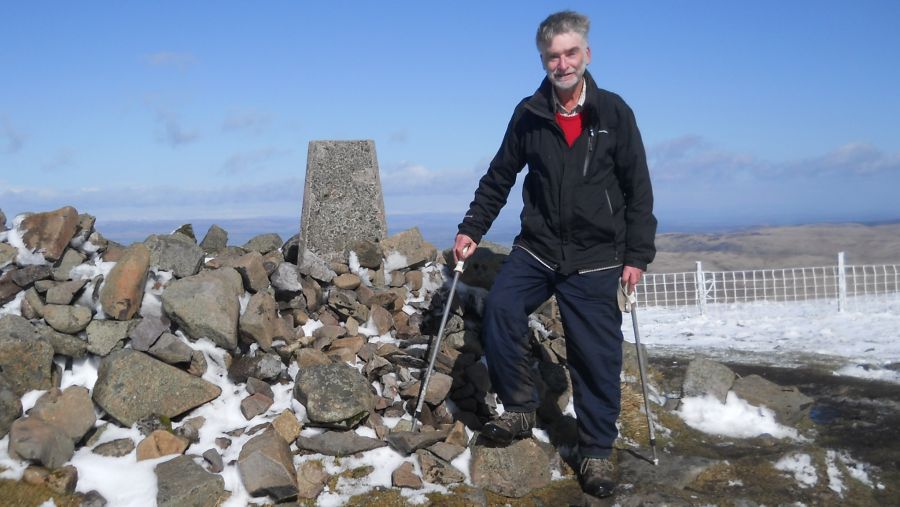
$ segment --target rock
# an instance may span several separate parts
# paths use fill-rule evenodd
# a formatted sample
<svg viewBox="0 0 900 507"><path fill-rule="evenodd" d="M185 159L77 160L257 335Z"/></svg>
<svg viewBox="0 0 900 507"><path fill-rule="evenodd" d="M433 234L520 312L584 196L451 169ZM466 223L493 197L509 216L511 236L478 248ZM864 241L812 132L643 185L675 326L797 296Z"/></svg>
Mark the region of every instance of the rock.
<svg viewBox="0 0 900 507"><path fill-rule="evenodd" d="M509 247L483 240L478 246L473 254L466 259L465 268L459 280L469 286L490 289L503 263L510 252ZM447 264L452 266L452 251L448 250L444 253Z"/></svg>
<svg viewBox="0 0 900 507"><path fill-rule="evenodd" d="M299 268L293 264L285 262L279 265L272 274L270 278L272 286L281 291L292 293L302 292L303 288L300 279L301 274Z"/></svg>
<svg viewBox="0 0 900 507"><path fill-rule="evenodd" d="M112 269L106 278L100 293L100 299L103 312L110 317L117 320L131 320L140 308L149 271L150 253L146 246L142 244L135 244L125 250L121 258Z"/></svg>
<svg viewBox="0 0 900 507"><path fill-rule="evenodd" d="M354 242L350 244L347 250L347 258L351 252L356 254L360 266L369 269L378 269L381 265L384 256L382 247L380 242L372 241L363 239Z"/></svg>
<svg viewBox="0 0 900 507"><path fill-rule="evenodd" d="M228 233L218 225L212 224L200 244L201 249L205 251L207 254L216 255L223 251L227 245Z"/></svg>
<svg viewBox="0 0 900 507"><path fill-rule="evenodd" d="M477 444L473 446L470 467L472 480L475 485L507 497L520 498L535 490L548 485L551 479L549 458L533 439L525 438L514 442L506 447L490 447Z"/></svg>
<svg viewBox="0 0 900 507"><path fill-rule="evenodd" d="M106 499L98 492L95 490L91 490L86 493L82 496L81 505L80 507L106 507L107 503Z"/></svg>
<svg viewBox="0 0 900 507"><path fill-rule="evenodd" d="M127 337L129 328L132 323L131 321L99 320L94 320L86 327L88 340L87 351L99 356L106 356L121 342Z"/></svg>
<svg viewBox="0 0 900 507"><path fill-rule="evenodd" d="M94 402L123 425L128 426L149 415L174 417L218 397L221 393L220 388L214 384L193 376L179 369L159 361L143 353L128 349L123 349L112 353L101 361L93 393Z"/></svg>
<svg viewBox="0 0 900 507"><path fill-rule="evenodd" d="M312 437L298 437L296 441L298 448L332 456L342 457L386 446L385 442L377 439L361 436L352 431L328 431Z"/></svg>
<svg viewBox="0 0 900 507"><path fill-rule="evenodd" d="M255 236L243 245L243 249L249 251L257 252L264 255L280 248L284 243L280 236L275 233L268 233Z"/></svg>
<svg viewBox="0 0 900 507"><path fill-rule="evenodd" d="M75 490L78 479L78 469L71 465L67 465L50 472L45 479L45 484L48 489L59 494L72 494Z"/></svg>
<svg viewBox="0 0 900 507"><path fill-rule="evenodd" d="M4 211L0 210L0 232L6 231L7 230L6 219L6 215L2 212Z"/></svg>
<svg viewBox="0 0 900 507"><path fill-rule="evenodd" d="M87 257L79 251L72 249L67 249L56 267L52 269L51 275L54 280L61 281L71 280L71 269L83 263L87 260Z"/></svg>
<svg viewBox="0 0 900 507"><path fill-rule="evenodd" d="M228 370L228 375L231 380L237 383L246 383L250 377L263 380L273 380L277 378L285 368L279 355L273 351L266 353L258 353L254 356L241 355L235 358Z"/></svg>
<svg viewBox="0 0 900 507"><path fill-rule="evenodd" d="M240 404L240 410L245 419L250 420L257 416L265 413L268 409L274 403L273 399L263 394L257 393L258 394L253 394L243 399Z"/></svg>
<svg viewBox="0 0 900 507"><path fill-rule="evenodd" d="M11 273L6 273L0 276L0 306L4 306L15 299L22 290L12 279Z"/></svg>
<svg viewBox="0 0 900 507"><path fill-rule="evenodd" d="M130 454L135 448L135 444L131 438L122 438L99 444L91 450L92 453L109 457L121 457Z"/></svg>
<svg viewBox="0 0 900 507"><path fill-rule="evenodd" d="M244 312L239 318L239 325L241 336L248 341L257 343L263 351L270 351L274 339L283 337L279 335L277 304L274 298L268 292L259 292L251 296Z"/></svg>
<svg viewBox="0 0 900 507"><path fill-rule="evenodd" d="M62 333L73 334L77 333L86 329L92 318L92 313L90 309L82 306L56 305L48 304L43 307L43 313L45 321L54 329Z"/></svg>
<svg viewBox="0 0 900 507"><path fill-rule="evenodd" d="M9 272L13 282L23 289L26 288L39 281L45 280L51 276L52 272L50 266L44 265L29 265L17 269L16 271Z"/></svg>
<svg viewBox="0 0 900 507"><path fill-rule="evenodd" d="M76 294L84 288L88 281L89 280L76 280L57 284L47 291L45 298L47 304L62 305L69 305L73 300Z"/></svg>
<svg viewBox="0 0 900 507"><path fill-rule="evenodd" d="M154 344L147 352L158 359L168 364L190 363L193 356L194 350L178 337L171 333L166 332L162 334Z"/></svg>
<svg viewBox="0 0 900 507"><path fill-rule="evenodd" d="M296 351L294 355L295 360L301 369L305 369L315 365L326 365L331 364L334 362L320 350L308 348L303 348Z"/></svg>
<svg viewBox="0 0 900 507"><path fill-rule="evenodd" d="M372 305L369 316L371 324L377 331L380 335L384 335L390 331L394 324L392 315L385 309L380 306Z"/></svg>
<svg viewBox="0 0 900 507"><path fill-rule="evenodd" d="M334 278L332 282L334 286L340 289L349 290L353 290L357 288L361 284L361 280L359 276L355 274L351 273L345 273L347 274L342 274Z"/></svg>
<svg viewBox="0 0 900 507"><path fill-rule="evenodd" d="M160 336L165 332L170 330L170 321L166 316L147 315L142 318L138 324L131 329L128 335L131 340L132 347L136 350L147 352Z"/></svg>
<svg viewBox="0 0 900 507"><path fill-rule="evenodd" d="M448 443L443 441L439 441L428 447L427 449L442 459L449 462L464 452L465 448L460 446Z"/></svg>
<svg viewBox="0 0 900 507"><path fill-rule="evenodd" d="M35 328L40 336L49 342L53 350L54 354L75 358L80 358L84 356L87 350L87 342L79 337L55 331L55 330L43 323L36 323Z"/></svg>
<svg viewBox="0 0 900 507"><path fill-rule="evenodd" d="M728 392L731 388L736 376L733 371L723 364L710 360L701 358L692 360L687 367L683 384L683 397L693 397L709 395L713 396L724 404Z"/></svg>
<svg viewBox="0 0 900 507"><path fill-rule="evenodd" d="M423 265L427 262L435 259L438 250L432 245L425 241L417 227L415 227L390 236L382 241L382 247L385 254L387 269L397 270L417 267Z"/></svg>
<svg viewBox="0 0 900 507"><path fill-rule="evenodd" d="M307 249L304 253L298 266L298 268L301 274L312 277L316 280L327 283L331 282L336 275L330 268L326 262Z"/></svg>
<svg viewBox="0 0 900 507"><path fill-rule="evenodd" d="M302 429L302 425L293 412L289 410L285 410L272 421L272 426L276 433L288 443L294 442L299 436Z"/></svg>
<svg viewBox="0 0 900 507"><path fill-rule="evenodd" d="M197 241L193 228L192 224L188 223L182 225L173 232L173 234L177 234L182 235L188 238L193 242L196 243Z"/></svg>
<svg viewBox="0 0 900 507"><path fill-rule="evenodd" d="M61 428L35 417L24 417L13 422L9 431L9 452L11 456L37 462L50 469L58 468L74 456L74 443Z"/></svg>
<svg viewBox="0 0 900 507"><path fill-rule="evenodd" d="M246 382L246 387L249 394L262 394L270 398L274 399L274 393L270 385L266 382L259 379L253 377L249 377Z"/></svg>
<svg viewBox="0 0 900 507"><path fill-rule="evenodd" d="M422 474L422 478L426 481L434 484L447 485L464 482L465 476L448 462L438 457L426 450L421 449L416 452Z"/></svg>
<svg viewBox="0 0 900 507"><path fill-rule="evenodd" d="M19 396L16 395L4 379L0 376L0 439L6 436L13 421L22 416L23 408Z"/></svg>
<svg viewBox="0 0 900 507"><path fill-rule="evenodd" d="M49 212L31 214L23 219L19 226L19 230L23 231L22 238L26 247L33 251L42 252L46 260L53 261L60 259L64 251L75 234L79 219L77 210L69 205L62 208Z"/></svg>
<svg viewBox="0 0 900 507"><path fill-rule="evenodd" d="M197 274L202 264L205 254L195 241L183 234L172 234L170 235L151 235L144 242L150 253L150 266L156 266L162 270L172 272L176 278L183 278Z"/></svg>
<svg viewBox="0 0 900 507"><path fill-rule="evenodd" d="M236 348L240 310L239 295L243 294L243 285L237 272L229 267L210 272L204 272L200 274L174 281L166 288L161 297L163 309L166 315L179 325L186 334L193 339L205 337L213 341L216 345L229 350Z"/></svg>
<svg viewBox="0 0 900 507"><path fill-rule="evenodd" d="M185 438L178 436L164 430L155 430L138 444L136 450L136 457L137 461L152 459L168 455L179 454L183 454L190 443Z"/></svg>
<svg viewBox="0 0 900 507"><path fill-rule="evenodd" d="M241 479L248 493L253 496L267 495L279 501L287 499L297 494L296 472L293 466L292 454L288 443L270 429L246 441L240 452L237 465Z"/></svg>
<svg viewBox="0 0 900 507"><path fill-rule="evenodd" d="M311 425L347 429L353 428L363 420L374 407L374 402L369 383L357 370L344 364L331 364L327 365L315 365L300 371L296 376L293 396L307 409L307 416Z"/></svg>
<svg viewBox="0 0 900 507"><path fill-rule="evenodd" d="M201 416L196 416L186 420L179 426L173 429L175 434L186 439L192 444L200 441L200 431L206 422L206 418Z"/></svg>
<svg viewBox="0 0 900 507"><path fill-rule="evenodd" d="M16 315L7 315L0 318L0 370L6 378L10 390L19 397L31 390L45 390L51 387L51 368L54 351L50 343L39 334L34 327L25 319Z"/></svg>
<svg viewBox="0 0 900 507"><path fill-rule="evenodd" d="M254 251L239 257L227 257L221 260L221 267L230 267L236 270L240 274L245 289L252 293L257 293L264 290L269 287L270 283L269 276L264 265L263 256L258 252Z"/></svg>
<svg viewBox="0 0 900 507"><path fill-rule="evenodd" d="M216 473L221 473L224 469L224 463L223 459L221 455L216 449L211 448L204 452L202 456L210 466L209 468L211 472Z"/></svg>
<svg viewBox="0 0 900 507"><path fill-rule="evenodd" d="M803 394L795 387L783 387L769 381L758 375L750 375L735 380L732 389L737 396L755 406L765 406L773 411L777 420L782 424L791 425L796 424L806 416L814 401L813 399Z"/></svg>
<svg viewBox="0 0 900 507"><path fill-rule="evenodd" d="M425 448L443 440L447 437L447 431L419 431L415 432L409 431L393 431L385 437L391 448L404 455L408 455L419 449Z"/></svg>
<svg viewBox="0 0 900 507"><path fill-rule="evenodd" d="M6 243L0 243L0 268L6 267L8 265L14 262L18 254L18 249Z"/></svg>
<svg viewBox="0 0 900 507"><path fill-rule="evenodd" d="M74 442L78 442L94 425L96 420L93 403L88 389L81 386L71 386L63 390L52 388L38 399L29 413L29 417L35 417L58 427Z"/></svg>
<svg viewBox="0 0 900 507"><path fill-rule="evenodd" d="M324 467L320 461L306 461L302 463L297 471L297 476L298 498L311 499L317 498L324 488L326 483L330 479L330 475L325 471Z"/></svg>
<svg viewBox="0 0 900 507"><path fill-rule="evenodd" d="M423 487L423 483L420 477L415 472L414 465L409 462L403 462L398 468L393 471L391 477L393 487L416 489L420 489Z"/></svg>
<svg viewBox="0 0 900 507"><path fill-rule="evenodd" d="M208 472L188 456L180 456L155 466L154 470L157 480L157 487L156 506L161 507L214 507L220 505L225 495L224 479L219 475Z"/></svg>
<svg viewBox="0 0 900 507"><path fill-rule="evenodd" d="M629 453L620 452L618 464L622 482L638 484L665 484L677 489L687 488L700 474L722 462L717 460L694 456L669 455L664 459L659 459L659 464L655 466L641 458Z"/></svg>

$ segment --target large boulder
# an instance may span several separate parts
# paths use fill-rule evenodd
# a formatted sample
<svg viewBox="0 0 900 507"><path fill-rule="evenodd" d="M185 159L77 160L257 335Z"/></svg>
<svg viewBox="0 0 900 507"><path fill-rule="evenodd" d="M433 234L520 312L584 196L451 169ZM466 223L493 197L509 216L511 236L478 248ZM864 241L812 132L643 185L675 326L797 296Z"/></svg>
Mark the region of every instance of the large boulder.
<svg viewBox="0 0 900 507"><path fill-rule="evenodd" d="M711 360L701 358L692 360L687 367L683 384L683 397L690 397L710 395L724 403L736 377L735 373L725 365Z"/></svg>
<svg viewBox="0 0 900 507"><path fill-rule="evenodd" d="M0 438L5 437L9 430L12 423L22 415L23 408L19 397L12 390L6 381L0 376Z"/></svg>
<svg viewBox="0 0 900 507"><path fill-rule="evenodd" d="M188 456L179 456L171 460L157 465L154 469L158 487L156 501L157 507L214 507L220 504L225 493L223 476L208 472L192 458Z"/></svg>
<svg viewBox="0 0 900 507"><path fill-rule="evenodd" d="M215 385L155 359L146 354L129 349L125 349L112 353L101 361L93 393L93 398L97 405L122 424L128 426L145 417L153 415L157 416L174 417L214 399L221 394L221 389Z"/></svg>
<svg viewBox="0 0 900 507"><path fill-rule="evenodd" d="M280 319L277 313L277 304L273 296L266 292L256 292L250 299L244 312L240 317L239 324L241 336L249 342L256 342L262 350L267 351L271 349L274 340L279 334L279 323Z"/></svg>
<svg viewBox="0 0 900 507"><path fill-rule="evenodd" d="M131 320L140 308L149 271L150 253L146 246L142 244L135 244L125 250L122 256L110 272L101 288L100 297L103 312L110 317L117 320Z"/></svg>
<svg viewBox="0 0 900 507"><path fill-rule="evenodd" d="M236 348L240 310L239 296L243 293L243 285L239 274L233 268L224 268L213 271L208 271L172 282L162 294L163 309L167 316L177 323L186 334L193 339L206 337L222 348L230 350Z"/></svg>
<svg viewBox="0 0 900 507"><path fill-rule="evenodd" d="M23 219L18 228L23 232L23 242L30 250L41 252L47 260L54 261L60 259L64 251L75 234L79 221L78 211L70 205L56 210L48 212L32 214Z"/></svg>
<svg viewBox="0 0 900 507"><path fill-rule="evenodd" d="M776 420L782 424L793 425L802 420L809 412L814 400L800 392L796 387L781 386L769 381L758 375L749 375L735 380L732 389L737 396L755 406L765 406L774 412Z"/></svg>
<svg viewBox="0 0 900 507"><path fill-rule="evenodd" d="M196 274L199 270L205 256L204 250L187 236L182 234L172 234L170 235L151 235L143 242L150 252L150 264L166 271L171 271L176 278L182 278Z"/></svg>
<svg viewBox="0 0 900 507"><path fill-rule="evenodd" d="M34 327L25 318L15 315L8 315L0 318L0 370L8 383L9 388L14 392L16 396L21 396L30 390L45 390L50 388L52 384L51 380L52 362L54 352L50 343L38 333Z"/></svg>
<svg viewBox="0 0 900 507"><path fill-rule="evenodd" d="M544 450L531 438L518 440L507 447L488 446L477 444L473 446L470 473L474 484L487 490L508 497L520 498L535 490L548 485L551 479L549 458Z"/></svg>
<svg viewBox="0 0 900 507"><path fill-rule="evenodd" d="M74 455L74 443L64 431L57 426L36 417L24 417L12 423L9 433L9 454L14 457L39 463L48 468L52 469L59 468Z"/></svg>
<svg viewBox="0 0 900 507"><path fill-rule="evenodd" d="M381 244L384 254L387 260L386 266L394 270L412 268L420 266L435 259L437 252L437 248L425 241L418 228L413 228L393 235L383 240Z"/></svg>
<svg viewBox="0 0 900 507"><path fill-rule="evenodd" d="M346 429L353 428L366 418L375 405L370 386L366 378L355 369L345 364L313 365L302 370L296 376L293 396L305 406L310 425Z"/></svg>
<svg viewBox="0 0 900 507"><path fill-rule="evenodd" d="M297 494L296 473L289 444L273 430L267 430L246 442L240 452L237 466L242 481L247 491L253 496L268 495L279 501L292 497Z"/></svg>
<svg viewBox="0 0 900 507"><path fill-rule="evenodd" d="M88 388L80 386L71 386L63 390L53 388L39 398L29 413L30 417L35 417L59 427L73 442L79 441L94 425L96 421L96 416Z"/></svg>

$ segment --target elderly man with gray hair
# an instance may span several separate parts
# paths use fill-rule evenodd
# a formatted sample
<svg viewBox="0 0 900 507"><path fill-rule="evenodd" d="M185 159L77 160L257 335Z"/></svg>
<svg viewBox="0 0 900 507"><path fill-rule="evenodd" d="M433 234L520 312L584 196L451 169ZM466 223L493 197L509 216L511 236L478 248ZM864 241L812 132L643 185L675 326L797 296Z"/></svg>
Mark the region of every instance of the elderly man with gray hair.
<svg viewBox="0 0 900 507"><path fill-rule="evenodd" d="M508 257L494 283L485 304L483 338L492 384L504 406L504 414L483 426L482 435L502 445L532 434L539 402L531 359L527 317L553 295L557 299L566 339L567 365L571 376L578 427L579 481L585 494L602 498L613 494L617 483L613 444L618 434L615 424L620 411L620 377L622 365L622 314L617 302L617 292L624 286L631 291L655 256L656 219L653 214L653 196L645 152L633 112L620 96L599 88L586 68L591 61L588 17L567 10L550 15L538 28L536 43L546 76L536 92L518 103L498 151L481 180L457 234L453 251L458 261L470 256L503 207L519 172L529 166L524 180L521 230Z"/></svg>

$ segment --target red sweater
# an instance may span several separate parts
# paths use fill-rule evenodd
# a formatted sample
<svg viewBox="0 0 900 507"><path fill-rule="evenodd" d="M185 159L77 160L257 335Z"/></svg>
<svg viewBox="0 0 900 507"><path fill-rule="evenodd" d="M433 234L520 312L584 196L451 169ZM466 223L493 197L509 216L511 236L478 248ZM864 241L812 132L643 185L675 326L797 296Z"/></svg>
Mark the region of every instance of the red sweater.
<svg viewBox="0 0 900 507"><path fill-rule="evenodd" d="M556 114L556 120L564 132L565 138L570 148L574 145L575 141L581 133L582 129L582 117L581 112L573 116L564 116L558 112Z"/></svg>

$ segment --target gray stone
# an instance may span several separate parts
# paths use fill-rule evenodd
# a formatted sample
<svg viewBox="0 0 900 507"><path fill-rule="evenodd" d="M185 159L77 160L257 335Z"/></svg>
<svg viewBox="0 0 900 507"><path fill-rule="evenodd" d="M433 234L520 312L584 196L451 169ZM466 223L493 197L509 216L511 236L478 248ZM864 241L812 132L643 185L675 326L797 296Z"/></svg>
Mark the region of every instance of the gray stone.
<svg viewBox="0 0 900 507"><path fill-rule="evenodd" d="M393 431L387 435L386 439L391 448L404 455L408 455L419 449L425 448L444 440L448 435L447 431Z"/></svg>
<svg viewBox="0 0 900 507"><path fill-rule="evenodd" d="M193 339L206 337L219 346L228 350L234 349L237 345L238 325L240 310L239 295L243 293L243 285L237 272L229 267L218 270L204 272L200 274L174 281L166 288L162 295L163 309L167 316L177 323L186 334Z"/></svg>
<svg viewBox="0 0 900 507"><path fill-rule="evenodd" d="M50 469L59 468L74 455L74 443L59 427L35 417L24 417L13 422L9 431L9 452L11 456L37 462Z"/></svg>
<svg viewBox="0 0 900 507"><path fill-rule="evenodd" d="M336 275L327 262L309 250L304 250L298 268L301 274L312 277L316 280L326 283L330 283Z"/></svg>
<svg viewBox="0 0 900 507"><path fill-rule="evenodd" d="M529 438L518 440L506 447L486 446L477 444L473 446L470 473L474 484L485 489L507 497L520 498L534 490L549 485L551 477L549 457L534 440Z"/></svg>
<svg viewBox="0 0 900 507"><path fill-rule="evenodd" d="M7 434L13 421L22 416L23 408L19 397L15 393L4 379L0 376L0 438L4 438Z"/></svg>
<svg viewBox="0 0 900 507"><path fill-rule="evenodd" d="M10 272L0 275L0 306L3 306L15 299L22 290L23 289L13 281Z"/></svg>
<svg viewBox="0 0 900 507"><path fill-rule="evenodd" d="M372 269L377 269L381 266L384 256L382 246L379 242L362 239L354 242L348 246L347 256L349 260L349 252L355 253L359 262L361 267Z"/></svg>
<svg viewBox="0 0 900 507"><path fill-rule="evenodd" d="M147 352L151 355L164 362L169 364L190 363L194 350L178 337L173 334L167 332L162 334L154 344Z"/></svg>
<svg viewBox="0 0 900 507"><path fill-rule="evenodd" d="M298 497L305 499L315 499L324 489L325 485L331 476L326 472L324 467L320 461L306 461L302 463L297 471L297 477Z"/></svg>
<svg viewBox="0 0 900 507"><path fill-rule="evenodd" d="M51 389L39 398L29 413L29 417L35 417L59 427L73 442L77 442L94 426L96 419L93 403L88 389L81 386L71 386L63 390L56 388Z"/></svg>
<svg viewBox="0 0 900 507"><path fill-rule="evenodd" d="M207 254L214 255L221 253L227 246L228 235L226 231L217 225L211 225L202 241L201 241L200 246Z"/></svg>
<svg viewBox="0 0 900 507"><path fill-rule="evenodd" d="M224 462L222 456L215 448L211 448L204 452L202 456L210 466L210 471L214 473L221 473L224 469Z"/></svg>
<svg viewBox="0 0 900 507"><path fill-rule="evenodd" d="M369 317L372 323L379 334L379 335L383 335L389 332L393 328L394 322L393 318L390 312L381 306L373 305L370 310Z"/></svg>
<svg viewBox="0 0 900 507"><path fill-rule="evenodd" d="M280 319L277 313L277 304L274 298L267 292L258 292L251 297L244 312L240 317L239 322L240 334L245 340L259 344L260 348L265 351L270 350L274 339L283 337L279 335L279 327L278 323Z"/></svg>
<svg viewBox="0 0 900 507"><path fill-rule="evenodd" d="M100 493L95 490L91 490L86 493L82 496L81 503L80 507L107 507L107 501Z"/></svg>
<svg viewBox="0 0 900 507"><path fill-rule="evenodd" d="M155 359L143 353L129 349L125 349L112 353L101 361L98 371L98 377L93 390L93 400L111 416L126 426L130 426L142 418L152 415L174 417L218 397L221 393L221 389L215 385Z"/></svg>
<svg viewBox="0 0 900 507"><path fill-rule="evenodd" d="M173 234L179 234L189 238L192 242L196 243L197 241L196 235L195 235L192 224L188 223L182 225L173 232Z"/></svg>
<svg viewBox="0 0 900 507"><path fill-rule="evenodd" d="M52 273L50 266L44 265L28 265L20 268L10 273L13 282L17 284L20 288L25 288L39 281L44 280L50 277Z"/></svg>
<svg viewBox="0 0 900 507"><path fill-rule="evenodd" d="M460 446L442 441L439 441L428 447L427 449L439 457L449 462L464 452L465 448Z"/></svg>
<svg viewBox="0 0 900 507"><path fill-rule="evenodd" d="M420 266L427 262L435 259L437 254L437 248L425 241L417 227L390 236L382 241L382 247L386 258L394 270L412 268Z"/></svg>
<svg viewBox="0 0 900 507"><path fill-rule="evenodd" d="M61 281L71 280L70 272L73 268L85 262L87 258L85 255L78 251L73 249L67 249L64 254L62 259L57 266L53 268L51 276L54 280Z"/></svg>
<svg viewBox="0 0 900 507"><path fill-rule="evenodd" d="M287 262L279 264L272 274L270 278L273 287L280 291L294 293L303 291L300 279L301 274L298 266Z"/></svg>
<svg viewBox="0 0 900 507"><path fill-rule="evenodd" d="M271 387L268 383L261 380L253 377L249 377L246 382L246 387L249 394L262 394L270 398L274 399L274 395L273 391Z"/></svg>
<svg viewBox="0 0 900 507"><path fill-rule="evenodd" d="M170 235L151 235L144 242L150 253L150 266L157 266L160 270L171 271L176 278L182 278L194 275L198 272L205 256L204 251L193 241L187 236L180 234Z"/></svg>
<svg viewBox="0 0 900 507"><path fill-rule="evenodd" d="M70 281L57 284L48 290L45 297L47 304L62 305L69 305L73 300L76 294L84 288L88 281L89 280L84 280Z"/></svg>
<svg viewBox="0 0 900 507"><path fill-rule="evenodd" d="M90 309L82 306L58 305L47 304L43 308L44 319L52 328L62 333L73 334L77 333L86 329L92 318L92 313Z"/></svg>
<svg viewBox="0 0 900 507"><path fill-rule="evenodd" d="M230 366L228 370L228 375L231 380L237 383L244 383L251 377L263 380L273 380L277 378L285 368L279 355L274 352L269 352L265 353L258 353L254 356L242 355L235 358Z"/></svg>
<svg viewBox="0 0 900 507"><path fill-rule="evenodd" d="M263 256L259 252L253 251L239 257L226 257L221 259L220 263L221 267L233 267L241 276L245 289L252 293L257 293L264 290L269 287L270 283L269 276L264 265Z"/></svg>
<svg viewBox="0 0 900 507"><path fill-rule="evenodd" d="M723 403L725 402L727 395L733 384L736 376L733 371L723 364L710 360L701 358L692 360L687 367L683 384L683 397L692 397L709 395L713 396Z"/></svg>
<svg viewBox="0 0 900 507"><path fill-rule="evenodd" d="M60 259L64 251L75 234L79 219L77 210L69 205L54 211L32 214L23 219L19 226L19 230L24 231L22 237L25 246L31 250L42 253L47 260L54 261Z"/></svg>
<svg viewBox="0 0 900 507"><path fill-rule="evenodd" d="M303 369L297 374L293 395L306 409L310 425L348 429L355 427L364 419L375 406L369 383L356 369L344 364L330 364L328 365L316 365Z"/></svg>
<svg viewBox="0 0 900 507"><path fill-rule="evenodd" d="M359 435L353 431L328 431L312 437L306 437L300 436L296 441L298 448L332 456L342 457L386 446L388 444L383 441L376 439Z"/></svg>
<svg viewBox="0 0 900 507"><path fill-rule="evenodd" d="M284 242L278 234L274 233L267 233L255 236L243 245L243 249L248 251L257 252L263 255L279 249L284 243Z"/></svg>
<svg viewBox="0 0 900 507"><path fill-rule="evenodd" d="M92 453L108 457L121 457L130 454L135 448L135 442L130 438L122 438L100 444L90 450Z"/></svg>
<svg viewBox="0 0 900 507"><path fill-rule="evenodd" d="M52 360L54 352L50 343L37 332L35 328L25 319L16 315L0 316L0 369L5 377L9 387L18 397L32 390L45 390L51 387Z"/></svg>
<svg viewBox="0 0 900 507"><path fill-rule="evenodd" d="M269 495L277 501L285 500L297 494L296 472L293 466L292 454L288 443L284 440L273 430L267 430L246 442L240 452L237 465L241 479L246 489L251 496Z"/></svg>
<svg viewBox="0 0 900 507"><path fill-rule="evenodd" d="M415 472L414 465L409 462L405 462L392 472L392 484L394 487L414 489L420 489L423 487L423 483L420 477Z"/></svg>
<svg viewBox="0 0 900 507"><path fill-rule="evenodd" d="M214 507L220 504L225 495L224 480L221 476L207 471L189 456L179 456L171 460L161 463L154 468L158 487L156 501L157 507Z"/></svg>
<svg viewBox="0 0 900 507"><path fill-rule="evenodd" d="M274 402L272 398L261 393L257 393L244 398L240 403L240 410L245 419L250 420L257 416L265 413Z"/></svg>
<svg viewBox="0 0 900 507"><path fill-rule="evenodd" d="M7 229L6 220L7 220L6 216L2 210L1 208L0 211L0 232L6 231Z"/></svg>
<svg viewBox="0 0 900 507"><path fill-rule="evenodd" d="M80 213L78 219L78 223L76 227L76 231L70 243L73 246L80 249L83 248L83 244L87 241L94 232L94 228L96 221L96 217L86 213Z"/></svg>
<svg viewBox="0 0 900 507"><path fill-rule="evenodd" d="M309 250L329 261L345 261L345 253L350 246L361 240L378 242L384 239L387 229L383 197L374 142L370 140L357 141L311 141L309 145L301 221L301 232L298 252Z"/></svg>
<svg viewBox="0 0 900 507"><path fill-rule="evenodd" d="M787 387L778 385L769 381L758 375L749 375L735 380L732 388L733 392L740 398L755 406L765 406L773 411L777 420L783 424L792 425L796 424L806 416L815 400L803 394L795 387Z"/></svg>
<svg viewBox="0 0 900 507"><path fill-rule="evenodd" d="M665 459L660 459L658 466L629 453L620 452L618 464L622 482L637 484L665 484L677 489L683 489L689 486L703 472L723 462L720 461L696 456L683 456L675 454L666 455Z"/></svg>
<svg viewBox="0 0 900 507"><path fill-rule="evenodd" d="M138 324L131 329L128 336L131 340L132 346L135 350L144 351L148 351L160 336L165 332L169 331L171 325L169 319L163 315L147 315L142 318Z"/></svg>
<svg viewBox="0 0 900 507"><path fill-rule="evenodd" d="M106 356L128 336L128 332L131 322L127 321L103 320L92 320L86 329L88 341L87 350L93 354L100 356Z"/></svg>
<svg viewBox="0 0 900 507"><path fill-rule="evenodd" d="M462 472L458 470L449 463L426 450L420 448L416 453L422 474L422 478L427 482L435 484L446 485L454 484L464 482L465 478Z"/></svg>
<svg viewBox="0 0 900 507"><path fill-rule="evenodd" d="M150 253L146 246L142 244L135 244L126 249L121 258L112 269L106 279L101 289L100 297L103 313L117 320L131 320L140 308L149 271Z"/></svg>
<svg viewBox="0 0 900 507"><path fill-rule="evenodd" d="M8 244L4 243L0 243L0 269L14 262L18 254L18 249Z"/></svg>

